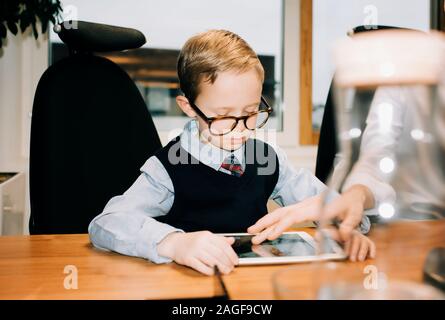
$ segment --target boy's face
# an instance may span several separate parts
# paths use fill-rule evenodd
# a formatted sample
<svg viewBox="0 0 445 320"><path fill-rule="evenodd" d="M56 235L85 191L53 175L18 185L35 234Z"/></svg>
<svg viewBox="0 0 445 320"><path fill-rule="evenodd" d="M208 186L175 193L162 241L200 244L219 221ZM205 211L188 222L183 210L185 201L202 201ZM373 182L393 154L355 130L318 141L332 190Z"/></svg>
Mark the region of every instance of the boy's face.
<svg viewBox="0 0 445 320"><path fill-rule="evenodd" d="M237 73L230 71L219 73L216 80L213 84L203 81L200 85L200 93L196 99L195 104L207 117L226 116L243 116L253 112L257 111L261 100L262 82L255 68L243 73ZM246 141L253 132L245 128L243 121L239 121L237 127L231 132L222 136L215 136L210 133L207 123L201 117L197 116L201 138L222 149L233 151L240 148Z"/></svg>

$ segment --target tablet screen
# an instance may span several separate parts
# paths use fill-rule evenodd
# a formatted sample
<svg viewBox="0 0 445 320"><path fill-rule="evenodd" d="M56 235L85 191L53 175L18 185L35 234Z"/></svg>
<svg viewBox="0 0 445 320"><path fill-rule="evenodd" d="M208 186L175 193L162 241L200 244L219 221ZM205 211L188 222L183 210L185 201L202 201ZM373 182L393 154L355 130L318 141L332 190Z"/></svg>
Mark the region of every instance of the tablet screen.
<svg viewBox="0 0 445 320"><path fill-rule="evenodd" d="M246 235L234 236L236 242L232 245L239 258L277 257L287 257L310 256L316 256L316 250L312 244L308 242L295 232L291 234L284 234L277 239L271 241L267 240L259 245L254 245L251 243L252 235Z"/></svg>

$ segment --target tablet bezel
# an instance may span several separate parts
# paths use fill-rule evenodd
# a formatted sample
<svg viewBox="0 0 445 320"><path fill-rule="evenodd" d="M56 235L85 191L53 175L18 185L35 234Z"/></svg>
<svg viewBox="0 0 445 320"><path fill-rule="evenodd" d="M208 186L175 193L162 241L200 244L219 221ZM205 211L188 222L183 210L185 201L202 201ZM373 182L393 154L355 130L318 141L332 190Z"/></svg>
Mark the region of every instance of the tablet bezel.
<svg viewBox="0 0 445 320"><path fill-rule="evenodd" d="M239 265L254 265L277 264L282 264L301 263L318 261L335 260L345 260L347 257L346 253L343 250L334 240L332 246L335 252L327 254L311 256L285 257L257 257L239 258ZM314 238L306 232L300 231L293 232L286 232L282 234L297 234L305 241L310 245L315 248L316 244ZM244 236L252 236L252 234L246 233L225 233L220 235L227 237Z"/></svg>

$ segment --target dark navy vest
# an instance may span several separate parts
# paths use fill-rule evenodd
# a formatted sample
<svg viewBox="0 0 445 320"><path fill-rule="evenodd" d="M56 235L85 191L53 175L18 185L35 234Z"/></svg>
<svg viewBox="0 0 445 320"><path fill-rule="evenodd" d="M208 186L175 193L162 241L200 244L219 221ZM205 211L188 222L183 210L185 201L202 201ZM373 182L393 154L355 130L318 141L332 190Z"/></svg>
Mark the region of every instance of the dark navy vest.
<svg viewBox="0 0 445 320"><path fill-rule="evenodd" d="M158 151L155 155L164 166L172 181L175 193L172 208L166 216L158 217L157 220L188 232L208 230L215 233L246 232L248 228L267 213L267 202L275 187L278 180L279 170L278 157L271 146L259 140L253 139L246 140L245 153L246 166L243 174L240 178L216 170L198 161L180 146L180 137L177 137L166 146Z"/></svg>

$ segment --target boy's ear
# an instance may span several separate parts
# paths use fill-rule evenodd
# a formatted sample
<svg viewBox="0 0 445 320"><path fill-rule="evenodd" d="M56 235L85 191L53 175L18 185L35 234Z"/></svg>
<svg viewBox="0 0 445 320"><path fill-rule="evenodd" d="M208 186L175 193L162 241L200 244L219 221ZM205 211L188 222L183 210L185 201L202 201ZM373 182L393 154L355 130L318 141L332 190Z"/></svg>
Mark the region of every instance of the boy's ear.
<svg viewBox="0 0 445 320"><path fill-rule="evenodd" d="M189 117L191 118L195 118L197 115L190 105L189 101L188 100L185 96L181 96L181 95L176 97L176 101L181 110Z"/></svg>

